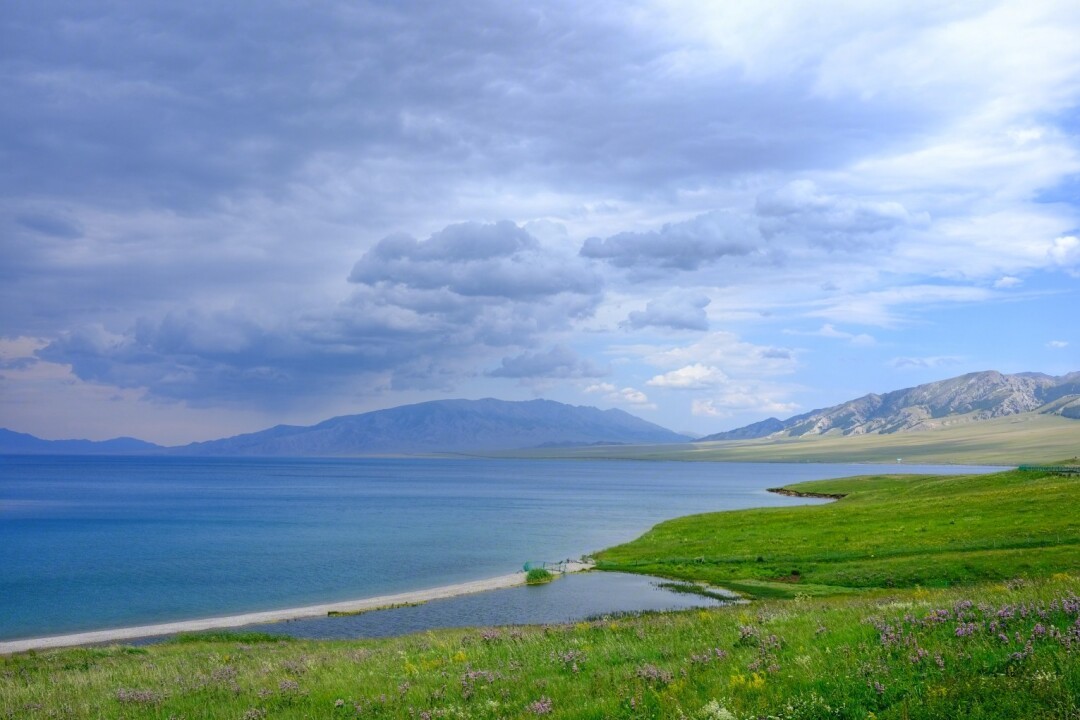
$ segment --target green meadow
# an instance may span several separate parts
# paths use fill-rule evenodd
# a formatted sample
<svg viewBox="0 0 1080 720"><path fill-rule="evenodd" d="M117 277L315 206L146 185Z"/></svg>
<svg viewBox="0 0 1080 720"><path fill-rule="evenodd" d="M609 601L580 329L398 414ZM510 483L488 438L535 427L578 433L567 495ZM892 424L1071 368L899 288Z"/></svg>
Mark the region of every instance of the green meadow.
<svg viewBox="0 0 1080 720"><path fill-rule="evenodd" d="M0 718L537 718L686 718L708 720L763 718L1080 718L1080 478L1014 470L992 475L933 477L880 475L795 485L789 491L843 495L843 499L823 505L703 514L662 523L637 540L597 554L601 567L735 588L755 598L748 603L706 610L598 618L563 626L446 630L393 639L362 641L282 641L258 634L189 636L150 647L69 648L0 658Z"/></svg>
<svg viewBox="0 0 1080 720"><path fill-rule="evenodd" d="M753 595L791 597L797 594L835 594L870 588L913 587L944 587L1025 576L1045 576L1055 572L1078 569L1080 557L1080 477L1017 470L987 475L935 476L881 475L789 485L789 491L844 496L841 500L822 505L763 509L696 515L663 522L635 541L598 553L597 558L602 569L642 573L720 585Z"/></svg>

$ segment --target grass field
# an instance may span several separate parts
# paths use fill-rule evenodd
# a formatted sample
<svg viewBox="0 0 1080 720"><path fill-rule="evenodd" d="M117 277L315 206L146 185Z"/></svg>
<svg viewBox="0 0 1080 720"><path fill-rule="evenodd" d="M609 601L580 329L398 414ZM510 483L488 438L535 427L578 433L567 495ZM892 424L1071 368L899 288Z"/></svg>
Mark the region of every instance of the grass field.
<svg viewBox="0 0 1080 720"><path fill-rule="evenodd" d="M785 596L711 610L600 619L564 626L439 631L379 641L271 641L271 637L214 634L156 646L67 649L0 658L0 718L413 718L689 718L695 720L849 718L1080 718L1080 525L1076 519L1080 480L1034 472L958 477L878 476L800 484L796 490L841 494L846 498L826 505L714 513L664 522L635 542L598 553L603 566L739 587L760 596Z"/></svg>
<svg viewBox="0 0 1080 720"><path fill-rule="evenodd" d="M894 463L898 457L909 463L934 463L990 465L1017 465L1054 457L1070 457L1080 454L1080 421L1052 415L1026 413L987 421L963 423L933 430L897 433L889 435L835 436L813 436L775 440L732 441L668 445L604 446L529 450L513 454L527 457L617 458L653 460L772 462L849 462Z"/></svg>
<svg viewBox="0 0 1080 720"><path fill-rule="evenodd" d="M937 587L1080 570L1080 478L1019 471L983 475L945 476L883 475L789 485L788 490L846 496L837 502L813 506L760 509L690 516L661 523L636 540L596 555L601 568L713 583L758 596L793 596L797 594L830 594L865 588L929 586Z"/></svg>
<svg viewBox="0 0 1080 720"><path fill-rule="evenodd" d="M11 718L537 718L691 718L705 720L856 718L1076 718L1080 712L1080 605L1077 577L1063 575L1041 580L958 589L874 591L854 597L776 600L715 610L604 619L567 626L444 631L381 641L263 642L256 636L226 636L143 648L86 648L0 658L0 717Z"/></svg>

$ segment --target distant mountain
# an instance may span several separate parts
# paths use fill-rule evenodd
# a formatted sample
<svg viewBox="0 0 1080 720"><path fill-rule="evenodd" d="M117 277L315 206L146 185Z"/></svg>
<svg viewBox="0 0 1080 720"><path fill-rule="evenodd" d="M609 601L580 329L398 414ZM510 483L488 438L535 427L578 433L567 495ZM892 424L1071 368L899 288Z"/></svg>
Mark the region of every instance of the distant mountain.
<svg viewBox="0 0 1080 720"><path fill-rule="evenodd" d="M39 438L32 435L0 428L0 454L37 454L60 455L120 455L148 453L163 450L161 446L133 438L125 437L102 441L76 440L60 440L52 441Z"/></svg>
<svg viewBox="0 0 1080 720"><path fill-rule="evenodd" d="M334 418L310 427L278 426L264 431L170 449L174 453L197 455L258 456L334 456L511 450L558 445L661 443L687 442L688 438L619 410L602 411L594 407L573 406L546 400L515 402L485 399L435 401Z"/></svg>
<svg viewBox="0 0 1080 720"><path fill-rule="evenodd" d="M807 435L842 435L885 434L935 428L962 422L972 422L1027 412L1054 414L1073 419L1080 419L1080 371L1059 377L1036 373L1004 374L994 371L984 371L879 395L871 394L832 407L815 410L782 421L772 418L734 430L707 436L698 441L744 440L767 437L797 437Z"/></svg>

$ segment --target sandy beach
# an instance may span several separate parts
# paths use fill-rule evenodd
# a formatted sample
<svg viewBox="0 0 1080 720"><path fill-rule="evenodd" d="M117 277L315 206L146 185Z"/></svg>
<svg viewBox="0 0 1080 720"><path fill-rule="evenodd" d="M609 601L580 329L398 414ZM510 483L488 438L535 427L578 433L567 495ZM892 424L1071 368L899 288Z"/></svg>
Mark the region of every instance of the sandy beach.
<svg viewBox="0 0 1080 720"><path fill-rule="evenodd" d="M32 650L92 644L112 643L126 640L216 629L232 628L255 624L325 616L332 612L352 613L386 608L397 605L411 604L512 587L525 584L526 572L517 572L486 579L390 595L293 608L166 623L0 642L0 654L8 654ZM591 569L592 565L581 563L566 563L565 572L570 573Z"/></svg>

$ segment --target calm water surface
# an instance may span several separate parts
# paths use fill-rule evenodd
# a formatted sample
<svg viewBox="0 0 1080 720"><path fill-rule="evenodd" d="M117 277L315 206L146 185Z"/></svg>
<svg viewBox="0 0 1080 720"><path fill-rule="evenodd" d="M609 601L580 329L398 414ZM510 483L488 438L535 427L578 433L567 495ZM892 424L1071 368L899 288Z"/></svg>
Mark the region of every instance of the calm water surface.
<svg viewBox="0 0 1080 720"><path fill-rule="evenodd" d="M766 488L798 481L877 472L981 472L994 468L895 466L532 460L115 458L29 457L0 457L0 640L275 609L407 591L514 572L525 560L556 560L576 557L635 537L660 520L696 512L808 502L767 493Z"/></svg>

